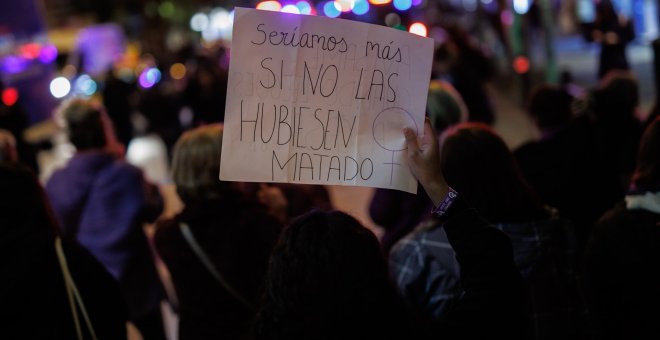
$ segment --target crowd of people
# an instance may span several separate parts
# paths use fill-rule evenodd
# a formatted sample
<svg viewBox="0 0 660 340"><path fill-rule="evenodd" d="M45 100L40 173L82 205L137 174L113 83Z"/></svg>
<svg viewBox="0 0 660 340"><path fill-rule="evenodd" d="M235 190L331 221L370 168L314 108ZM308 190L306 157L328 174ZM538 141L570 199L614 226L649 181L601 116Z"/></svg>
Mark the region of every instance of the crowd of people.
<svg viewBox="0 0 660 340"><path fill-rule="evenodd" d="M225 73L218 64L202 58L180 100L190 102L193 118L183 125L165 94L145 94L138 106L171 151L171 180L184 207L173 216L163 216L163 190L148 180L142 170L125 161L125 148L135 130L128 116L132 90L110 75L104 93L105 107L94 100L74 99L63 103L56 113L76 151L68 163L40 184L34 155L12 131L0 130L0 250L2 257L0 331L3 338L74 339L127 339L126 323L133 323L145 340L167 338L161 310L165 300L179 316L178 339L468 339L489 337L507 339L643 339L660 337L660 270L660 223L660 117L639 121L639 83L622 62L603 72L599 85L578 98L566 85L540 85L532 91L526 109L541 136L511 151L490 125L496 116L481 85L492 71L469 68L472 59L483 61L465 37L463 44L439 49L436 63L455 63L443 71L454 75L430 82L424 130L418 135L404 128L407 164L419 183L418 195L377 188L369 207L370 216L385 232L380 239L352 216L333 209L328 191L323 186L226 182L218 180L223 132ZM159 273L158 262L167 268L171 281ZM0 119L18 108L2 106ZM144 224L155 224L155 235L145 233ZM603 23L597 38L609 39Z"/></svg>

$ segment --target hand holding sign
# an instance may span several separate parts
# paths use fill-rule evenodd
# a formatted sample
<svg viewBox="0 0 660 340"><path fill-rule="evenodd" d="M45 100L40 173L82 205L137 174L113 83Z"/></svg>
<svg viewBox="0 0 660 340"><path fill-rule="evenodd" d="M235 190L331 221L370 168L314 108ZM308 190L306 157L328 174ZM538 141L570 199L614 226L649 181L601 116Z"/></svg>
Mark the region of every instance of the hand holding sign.
<svg viewBox="0 0 660 340"><path fill-rule="evenodd" d="M405 142L401 134L402 127L418 128L422 126L430 74L433 44L430 39L385 27L343 20L237 8L235 14L220 176L221 180L367 186L398 189L415 193L418 184L404 163Z"/></svg>

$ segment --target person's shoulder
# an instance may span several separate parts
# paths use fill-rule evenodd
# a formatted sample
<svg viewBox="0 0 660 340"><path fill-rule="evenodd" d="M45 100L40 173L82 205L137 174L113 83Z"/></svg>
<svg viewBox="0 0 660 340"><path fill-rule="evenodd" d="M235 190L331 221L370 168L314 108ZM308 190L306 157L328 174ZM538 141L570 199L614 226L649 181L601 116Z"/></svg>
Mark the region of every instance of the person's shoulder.
<svg viewBox="0 0 660 340"><path fill-rule="evenodd" d="M422 254L429 253L434 248L451 249L451 245L450 245L445 232L440 224L436 219L428 218L420 223L415 229L396 243L390 252L390 256L405 256L413 253Z"/></svg>

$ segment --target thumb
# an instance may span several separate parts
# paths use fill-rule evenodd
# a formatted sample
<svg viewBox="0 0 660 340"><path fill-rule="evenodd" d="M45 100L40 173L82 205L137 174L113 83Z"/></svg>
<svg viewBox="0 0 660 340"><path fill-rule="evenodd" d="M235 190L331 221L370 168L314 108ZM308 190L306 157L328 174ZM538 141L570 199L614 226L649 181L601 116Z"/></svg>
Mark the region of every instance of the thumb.
<svg viewBox="0 0 660 340"><path fill-rule="evenodd" d="M419 148L418 139L416 134L411 128L407 127L403 129L403 131L406 142L407 149L409 154L414 154L419 152Z"/></svg>

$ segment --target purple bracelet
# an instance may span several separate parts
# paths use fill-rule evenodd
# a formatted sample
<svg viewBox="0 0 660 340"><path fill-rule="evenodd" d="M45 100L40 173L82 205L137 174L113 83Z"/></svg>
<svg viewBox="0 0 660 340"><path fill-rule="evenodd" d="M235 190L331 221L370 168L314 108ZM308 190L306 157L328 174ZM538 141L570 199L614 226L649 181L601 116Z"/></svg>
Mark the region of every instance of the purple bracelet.
<svg viewBox="0 0 660 340"><path fill-rule="evenodd" d="M438 206L432 209L431 214L435 217L439 218L446 214L448 210L454 202L458 196L458 194L455 190L450 187L448 192Z"/></svg>

